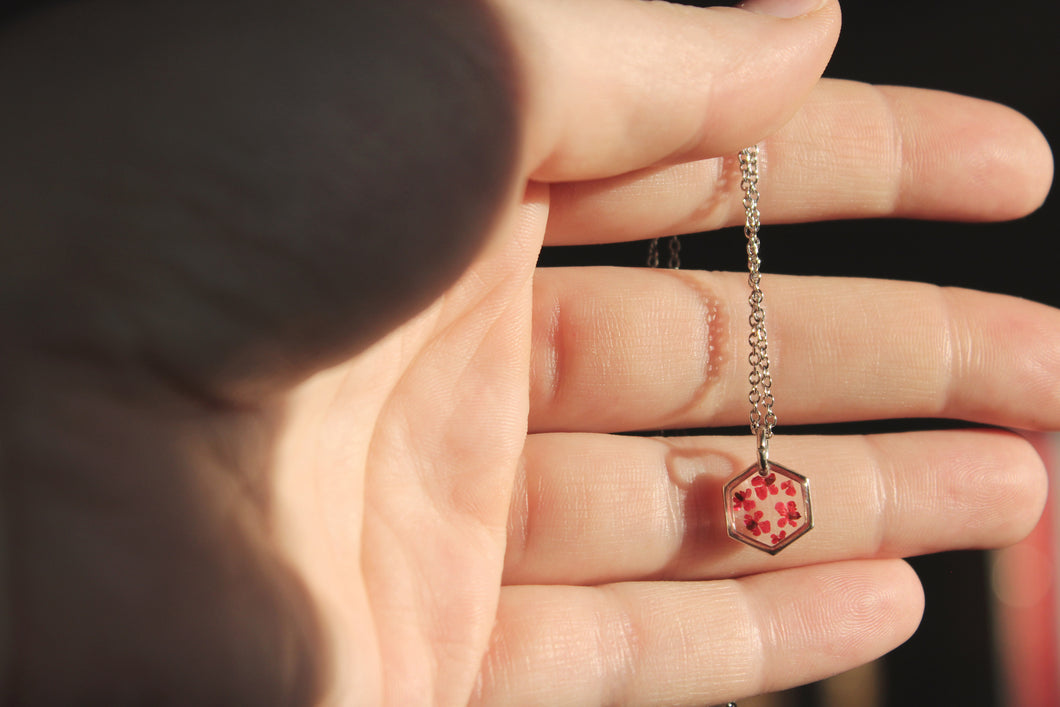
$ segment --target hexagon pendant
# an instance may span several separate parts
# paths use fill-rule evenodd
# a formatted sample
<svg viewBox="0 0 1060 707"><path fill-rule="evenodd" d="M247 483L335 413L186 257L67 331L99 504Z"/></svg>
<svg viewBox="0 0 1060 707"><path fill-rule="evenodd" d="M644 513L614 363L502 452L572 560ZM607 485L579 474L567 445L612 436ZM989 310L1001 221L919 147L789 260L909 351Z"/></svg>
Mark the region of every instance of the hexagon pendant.
<svg viewBox="0 0 1060 707"><path fill-rule="evenodd" d="M755 548L775 555L813 528L809 479L778 464L768 462L768 473L762 474L758 464L753 465L727 483L724 488L727 532L730 537Z"/></svg>

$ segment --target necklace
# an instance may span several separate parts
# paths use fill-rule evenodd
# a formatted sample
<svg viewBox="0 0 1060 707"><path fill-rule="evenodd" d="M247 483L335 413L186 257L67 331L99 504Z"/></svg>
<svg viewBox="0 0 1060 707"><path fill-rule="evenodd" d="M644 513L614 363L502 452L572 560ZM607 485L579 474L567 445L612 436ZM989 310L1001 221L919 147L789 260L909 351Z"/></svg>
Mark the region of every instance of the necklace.
<svg viewBox="0 0 1060 707"><path fill-rule="evenodd" d="M749 384L750 427L756 441L757 461L727 482L724 488L726 526L729 537L774 555L813 528L808 478L769 460L769 443L777 422L769 363L763 292L761 288L760 229L758 178L758 146L754 145L741 151L739 157L745 215L744 232L747 242L750 324ZM672 235L668 240L668 268L680 269L680 239ZM659 237L650 242L647 265L654 268L660 265ZM724 707L737 707L733 701Z"/></svg>
<svg viewBox="0 0 1060 707"><path fill-rule="evenodd" d="M771 387L763 293L761 287L759 230L761 225L758 204L758 145L743 149L739 155L745 217L744 231L747 241L750 316L749 361L751 369L749 376L750 428L756 439L757 461L725 484L724 491L727 533L730 537L762 551L776 554L813 528L808 478L769 460L769 445L777 419L773 406L775 402Z"/></svg>
<svg viewBox="0 0 1060 707"><path fill-rule="evenodd" d="M749 379L750 427L756 441L757 461L727 482L724 488L726 527L730 537L762 551L776 554L813 528L809 479L769 459L769 445L777 419L773 406L775 402L772 390L763 294L761 287L760 226L758 179L758 148L755 144L738 153L745 214L744 232L747 242L748 281L750 288ZM668 268L677 269L681 266L679 237L671 235L668 239ZM654 268L660 265L660 238L655 238L650 242L647 265Z"/></svg>

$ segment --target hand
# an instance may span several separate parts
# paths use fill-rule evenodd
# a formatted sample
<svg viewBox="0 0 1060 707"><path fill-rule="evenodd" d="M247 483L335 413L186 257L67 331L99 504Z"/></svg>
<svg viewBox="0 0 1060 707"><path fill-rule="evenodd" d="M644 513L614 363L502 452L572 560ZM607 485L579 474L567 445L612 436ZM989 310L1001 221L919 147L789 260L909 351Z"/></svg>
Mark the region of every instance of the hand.
<svg viewBox="0 0 1060 707"><path fill-rule="evenodd" d="M0 41L0 86L11 100L3 118L0 229L5 234L3 411L11 617L8 688L17 703L86 701L274 704L711 703L814 680L872 659L903 641L916 627L923 598L903 555L1011 543L1034 525L1046 492L1040 460L1019 436L989 430L864 437L775 438L773 458L812 477L817 529L774 558L728 541L721 524L720 484L751 462L749 438L653 439L610 435L623 430L739 424L746 418L745 275L608 269L534 270L541 244L596 243L708 229L743 222L734 154L757 140L762 147L762 209L770 222L884 215L982 220L1016 217L1038 206L1052 179L1049 149L1030 123L1003 107L940 93L818 80L839 31L835 3L789 20L738 9L690 9L660 3L497 1L494 23L477 4L393 2L382 8L321 1L283 10L250 4L70 5L25 19ZM905 283L768 277L766 288L775 388L786 424L939 415L1023 428L1056 428L1060 314L1024 300Z"/></svg>

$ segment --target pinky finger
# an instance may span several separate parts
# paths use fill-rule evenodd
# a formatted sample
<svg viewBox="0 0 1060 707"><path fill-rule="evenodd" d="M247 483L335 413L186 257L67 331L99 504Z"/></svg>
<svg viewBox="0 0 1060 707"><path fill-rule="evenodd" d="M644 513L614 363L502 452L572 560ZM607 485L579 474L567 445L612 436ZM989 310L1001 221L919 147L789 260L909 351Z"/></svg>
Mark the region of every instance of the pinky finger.
<svg viewBox="0 0 1060 707"><path fill-rule="evenodd" d="M913 570L899 559L828 564L773 572L741 579L706 582L639 582L590 587L564 586L514 586L503 589L494 633L472 704L631 704L690 705L713 704L814 681L870 661L904 642L917 627L923 608L923 594Z"/></svg>

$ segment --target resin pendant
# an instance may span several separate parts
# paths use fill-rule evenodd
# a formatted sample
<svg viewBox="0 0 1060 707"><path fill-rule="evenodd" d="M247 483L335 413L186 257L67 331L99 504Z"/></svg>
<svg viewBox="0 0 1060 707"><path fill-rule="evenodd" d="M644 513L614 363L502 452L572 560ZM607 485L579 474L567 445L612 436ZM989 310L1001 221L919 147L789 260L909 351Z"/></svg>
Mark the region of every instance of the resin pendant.
<svg viewBox="0 0 1060 707"><path fill-rule="evenodd" d="M772 462L766 462L768 473L762 474L757 463L726 483L724 491L727 530L730 537L765 552L776 554L813 528L809 482L808 478Z"/></svg>

